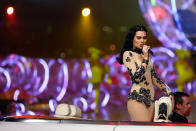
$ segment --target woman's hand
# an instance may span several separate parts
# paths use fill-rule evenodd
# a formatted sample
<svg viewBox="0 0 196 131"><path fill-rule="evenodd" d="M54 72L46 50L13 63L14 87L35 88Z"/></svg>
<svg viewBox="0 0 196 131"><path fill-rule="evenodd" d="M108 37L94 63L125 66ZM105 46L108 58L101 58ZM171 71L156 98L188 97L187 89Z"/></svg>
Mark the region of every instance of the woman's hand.
<svg viewBox="0 0 196 131"><path fill-rule="evenodd" d="M150 46L144 45L142 49L144 56L145 59L148 59L149 58L149 54L148 51L150 48Z"/></svg>

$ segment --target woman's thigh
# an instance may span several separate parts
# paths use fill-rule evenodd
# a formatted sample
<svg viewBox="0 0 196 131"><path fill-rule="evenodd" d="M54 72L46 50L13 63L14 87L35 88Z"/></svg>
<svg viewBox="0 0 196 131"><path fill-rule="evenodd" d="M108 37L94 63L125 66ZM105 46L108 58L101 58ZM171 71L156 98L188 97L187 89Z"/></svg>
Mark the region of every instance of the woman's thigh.
<svg viewBox="0 0 196 131"><path fill-rule="evenodd" d="M154 118L155 107L155 103L152 103L149 109L148 108L149 111L149 115L152 122Z"/></svg>
<svg viewBox="0 0 196 131"><path fill-rule="evenodd" d="M152 104L150 108L148 108L145 106L146 105L140 102L135 101L137 100L129 100L127 103L128 113L129 111L130 116L131 116L133 121L146 121L151 122L153 120L154 114L154 104Z"/></svg>

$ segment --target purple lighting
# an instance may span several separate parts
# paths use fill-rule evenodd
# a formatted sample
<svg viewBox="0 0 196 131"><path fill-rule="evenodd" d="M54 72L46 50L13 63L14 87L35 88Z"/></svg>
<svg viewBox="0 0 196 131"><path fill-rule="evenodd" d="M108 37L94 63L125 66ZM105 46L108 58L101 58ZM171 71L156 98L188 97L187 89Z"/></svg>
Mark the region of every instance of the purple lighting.
<svg viewBox="0 0 196 131"><path fill-rule="evenodd" d="M151 28L151 29L157 38L161 41L164 46L173 50L176 49L183 49L190 50L194 49L195 50L196 48L187 37L190 34L186 34L186 32L184 32L184 29L188 29L187 27L183 26L181 22L184 20L182 19L188 19L180 16L181 15L179 11L186 12L191 12L195 13L188 6L195 6L194 4L190 4L187 0L179 0L181 1L171 0L165 1L159 0L155 0L156 4L151 3L151 0L139 0L139 2L140 8L146 20ZM194 21L188 21L189 23L191 22L192 23Z"/></svg>
<svg viewBox="0 0 196 131"><path fill-rule="evenodd" d="M90 68L90 64L86 59L82 60L84 61L84 64L87 72L88 78L92 78L92 73Z"/></svg>
<svg viewBox="0 0 196 131"><path fill-rule="evenodd" d="M67 64L63 63L65 62L60 61L60 62L62 65L64 75L64 79L62 80L64 80L62 89L60 93L56 98L57 101L60 101L64 96L66 92L68 84L68 76L69 78L68 73L68 69Z"/></svg>
<svg viewBox="0 0 196 131"><path fill-rule="evenodd" d="M78 102L81 102L82 104L82 111L87 111L88 105L86 100L82 97L78 98L75 98L73 103L74 103L75 106L79 105L78 104Z"/></svg>
<svg viewBox="0 0 196 131"><path fill-rule="evenodd" d="M57 102L55 100L51 99L49 101L49 105L51 112L54 112L57 105Z"/></svg>
<svg viewBox="0 0 196 131"><path fill-rule="evenodd" d="M6 78L7 82L6 81L6 86L3 90L3 92L5 92L9 90L11 85L11 79L9 74L8 71L7 71L4 69L0 67L0 72L2 72Z"/></svg>
<svg viewBox="0 0 196 131"><path fill-rule="evenodd" d="M94 89L93 84L89 82L89 78L93 76L92 75L90 64L87 59L83 60L70 60L66 61L62 59L38 59L26 58L22 56L16 55L12 55L1 60L6 64L0 67L0 84L4 91L14 90L14 94L11 97L16 103L19 99L24 101L24 103L17 103L15 107L17 115L30 114L37 114L41 113L40 109L43 105L49 112L51 116L54 112L57 104L63 102L67 103L72 104L81 108L82 112L89 113L89 112L93 113L98 108L100 112L104 113L106 108L109 106L118 106L125 102L132 83L130 78L128 75L125 67L120 65L115 61L116 55L101 59L102 64L109 67L107 74L105 74L104 79L100 84L99 91L100 91L98 104L101 105L96 105L95 99L96 94L96 90ZM175 81L178 76L175 71L173 65L176 59L175 53L170 49L163 47L158 47L152 49L155 55L152 57L152 61L157 71L161 77L171 89L172 91L176 91ZM196 81L186 84L186 91L193 91L195 96L196 88L195 90ZM25 111L25 106L30 111ZM40 112L34 111L34 109L39 110ZM18 71L14 71L16 66ZM23 74L21 70L24 70ZM37 103L40 106L36 106ZM2 65L1 61L0 65ZM31 109L29 108L34 107Z"/></svg>
<svg viewBox="0 0 196 131"><path fill-rule="evenodd" d="M40 93L41 93L46 89L49 78L49 69L47 64L43 59L39 59L39 61L43 66L45 71L44 76L44 80L38 91Z"/></svg>
<svg viewBox="0 0 196 131"><path fill-rule="evenodd" d="M15 105L16 109L16 116L21 116L25 111L25 107L23 103L19 103Z"/></svg>
<svg viewBox="0 0 196 131"><path fill-rule="evenodd" d="M20 90L17 89L14 94L14 98L13 96L14 101L17 101L18 99L19 93L20 95Z"/></svg>

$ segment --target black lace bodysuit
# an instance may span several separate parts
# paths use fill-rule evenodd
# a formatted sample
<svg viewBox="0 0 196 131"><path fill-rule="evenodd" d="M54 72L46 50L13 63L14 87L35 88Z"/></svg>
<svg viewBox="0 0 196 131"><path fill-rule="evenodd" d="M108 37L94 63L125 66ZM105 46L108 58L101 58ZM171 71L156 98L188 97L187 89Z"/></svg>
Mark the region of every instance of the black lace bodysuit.
<svg viewBox="0 0 196 131"><path fill-rule="evenodd" d="M128 100L130 99L135 100L139 102L144 103L148 109L155 100L154 97L154 85L160 89L165 92L166 95L169 95L170 91L170 90L159 78L154 70L152 62L149 60L145 60L144 58L141 62L141 57L139 60L139 55L141 55L142 51L126 51L123 56L123 62L128 71L129 75L131 76L132 82L132 87L130 92L128 96Z"/></svg>

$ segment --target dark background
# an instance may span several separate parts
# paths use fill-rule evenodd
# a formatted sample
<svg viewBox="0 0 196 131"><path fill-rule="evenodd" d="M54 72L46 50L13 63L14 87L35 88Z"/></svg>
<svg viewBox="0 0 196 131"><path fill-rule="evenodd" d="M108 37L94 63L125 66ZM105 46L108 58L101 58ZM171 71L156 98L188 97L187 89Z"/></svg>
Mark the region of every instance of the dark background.
<svg viewBox="0 0 196 131"><path fill-rule="evenodd" d="M121 0L123 1L115 0L0 0L0 56L6 56L12 53L30 57L54 58L58 58L60 57L65 59L80 58L88 57L87 48L93 46L103 50L105 55L110 55L119 53L123 43L126 33L130 27L136 24L142 24L148 27L149 31L150 29L147 24L142 14L137 0ZM89 7L91 10L91 15L88 19L89 23L84 26L82 22L84 18L81 14L81 10L85 7ZM154 47L162 44L154 37L154 36L150 31L149 36L148 44ZM13 6L15 9L15 13L11 18L7 16L6 12L7 6ZM112 44L114 46L113 50L109 49Z"/></svg>

